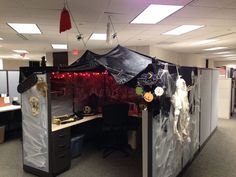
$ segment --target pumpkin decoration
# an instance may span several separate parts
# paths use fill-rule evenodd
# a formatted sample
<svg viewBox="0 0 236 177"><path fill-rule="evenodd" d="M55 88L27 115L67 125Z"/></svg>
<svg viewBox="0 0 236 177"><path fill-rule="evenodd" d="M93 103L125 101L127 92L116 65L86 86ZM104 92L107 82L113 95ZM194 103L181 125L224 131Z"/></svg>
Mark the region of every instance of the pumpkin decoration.
<svg viewBox="0 0 236 177"><path fill-rule="evenodd" d="M143 93L144 92L142 87L138 86L135 88L136 95L137 94L138 95L142 95Z"/></svg>
<svg viewBox="0 0 236 177"><path fill-rule="evenodd" d="M162 96L164 92L164 89L161 87L156 87L154 91L155 95L158 96Z"/></svg>
<svg viewBox="0 0 236 177"><path fill-rule="evenodd" d="M147 102L152 102L154 98L153 94L150 92L146 92L144 95L144 100Z"/></svg>

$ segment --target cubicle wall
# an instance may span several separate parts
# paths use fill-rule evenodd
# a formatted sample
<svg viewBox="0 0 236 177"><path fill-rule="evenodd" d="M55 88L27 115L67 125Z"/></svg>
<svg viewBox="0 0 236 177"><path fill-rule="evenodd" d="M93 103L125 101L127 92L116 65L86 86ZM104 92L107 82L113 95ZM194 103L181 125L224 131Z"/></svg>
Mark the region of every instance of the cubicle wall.
<svg viewBox="0 0 236 177"><path fill-rule="evenodd" d="M201 112L200 131L200 145L202 146L207 139L210 135L215 129L217 125L218 115L217 117L218 103L218 79L219 75L218 70L203 69L202 71L201 69Z"/></svg>
<svg viewBox="0 0 236 177"><path fill-rule="evenodd" d="M152 134L149 136L148 141L152 141L148 143L148 152L144 157L148 157L149 159L145 161L143 175L145 177L176 177L193 158L200 148L208 138L215 129L217 125L217 120L218 96L218 71L216 70L200 69L202 70L198 70L199 74L195 81L195 86L190 92L189 97L192 97L194 100L194 108L190 115L190 132L191 142L182 142L178 141L176 136L173 131L173 124L174 120L173 115L173 108L170 112L169 117L163 117L157 116L153 117L147 116L152 120L152 124L148 126L149 131L151 129ZM149 114L153 114L150 111Z"/></svg>
<svg viewBox="0 0 236 177"><path fill-rule="evenodd" d="M19 71L7 71L1 70L0 73L0 82L1 80L0 89L0 95L1 93L8 94L11 99L11 102L13 97L18 97L19 101L20 99L20 95L17 91L17 86L19 82Z"/></svg>
<svg viewBox="0 0 236 177"><path fill-rule="evenodd" d="M48 97L40 90L38 90L36 86L34 86L22 94L22 115L23 137L23 164L26 171L32 171L37 174L42 174L38 176L47 176L44 174L48 174L49 170L49 133L50 125L48 121ZM45 83L47 79L45 74L37 75L38 79L39 77ZM31 170L33 169L37 169L39 171Z"/></svg>
<svg viewBox="0 0 236 177"><path fill-rule="evenodd" d="M7 84L8 86L7 81L7 72L5 71L0 71L0 82L1 80L0 89L0 93L7 93L8 91Z"/></svg>

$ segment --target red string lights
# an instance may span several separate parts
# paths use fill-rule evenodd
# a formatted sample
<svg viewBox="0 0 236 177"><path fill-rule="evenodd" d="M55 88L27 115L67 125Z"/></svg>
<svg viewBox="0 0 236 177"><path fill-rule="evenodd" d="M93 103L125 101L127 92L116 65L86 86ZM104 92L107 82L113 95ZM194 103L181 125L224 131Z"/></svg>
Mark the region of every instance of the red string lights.
<svg viewBox="0 0 236 177"><path fill-rule="evenodd" d="M99 77L104 75L108 75L108 72L106 71L104 72L79 72L81 73L73 72L63 72L65 73L53 72L51 74L51 79L68 79L76 77L84 77L88 78L93 77Z"/></svg>

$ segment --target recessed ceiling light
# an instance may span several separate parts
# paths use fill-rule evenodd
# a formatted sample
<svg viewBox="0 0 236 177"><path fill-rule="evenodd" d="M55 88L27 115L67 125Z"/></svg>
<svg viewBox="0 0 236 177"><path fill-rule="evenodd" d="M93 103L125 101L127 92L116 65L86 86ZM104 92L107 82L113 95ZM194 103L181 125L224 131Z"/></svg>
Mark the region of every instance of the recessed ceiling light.
<svg viewBox="0 0 236 177"><path fill-rule="evenodd" d="M41 32L37 25L35 24L31 24L15 23L9 23L7 24L17 32L21 34L41 34Z"/></svg>
<svg viewBox="0 0 236 177"><path fill-rule="evenodd" d="M184 25L180 26L174 29L164 33L162 34L166 35L181 35L185 33L190 32L197 29L204 27L203 25Z"/></svg>
<svg viewBox="0 0 236 177"><path fill-rule="evenodd" d="M106 36L108 36L104 33L93 33L90 38L90 40L106 40Z"/></svg>
<svg viewBox="0 0 236 177"><path fill-rule="evenodd" d="M212 51L217 50L226 49L228 47L216 47L212 48L204 49L202 50L208 51Z"/></svg>
<svg viewBox="0 0 236 177"><path fill-rule="evenodd" d="M193 43L195 45L201 45L213 42L218 41L215 39L206 39L208 40L204 40Z"/></svg>
<svg viewBox="0 0 236 177"><path fill-rule="evenodd" d="M4 39L0 37L0 40L2 40Z"/></svg>
<svg viewBox="0 0 236 177"><path fill-rule="evenodd" d="M67 49L67 44L51 44L53 49Z"/></svg>
<svg viewBox="0 0 236 177"><path fill-rule="evenodd" d="M224 57L236 57L236 55L234 54L230 54L226 55L221 55Z"/></svg>
<svg viewBox="0 0 236 177"><path fill-rule="evenodd" d="M131 20L131 24L155 24L159 22L170 15L182 8L183 8L183 6L169 5L165 5L151 4L132 21Z"/></svg>
<svg viewBox="0 0 236 177"><path fill-rule="evenodd" d="M232 53L229 51L226 51L222 52L213 53L216 54L218 55Z"/></svg>
<svg viewBox="0 0 236 177"><path fill-rule="evenodd" d="M19 53L30 53L28 51L24 50L13 50L14 52Z"/></svg>

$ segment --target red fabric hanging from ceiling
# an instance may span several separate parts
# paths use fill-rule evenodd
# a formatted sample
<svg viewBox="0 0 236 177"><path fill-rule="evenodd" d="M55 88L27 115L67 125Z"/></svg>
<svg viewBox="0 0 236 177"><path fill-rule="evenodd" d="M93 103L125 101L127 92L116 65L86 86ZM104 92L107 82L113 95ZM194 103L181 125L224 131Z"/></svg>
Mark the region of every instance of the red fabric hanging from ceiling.
<svg viewBox="0 0 236 177"><path fill-rule="evenodd" d="M64 7L61 13L60 24L60 33L65 31L71 29L71 24L70 15L67 9L65 8Z"/></svg>

